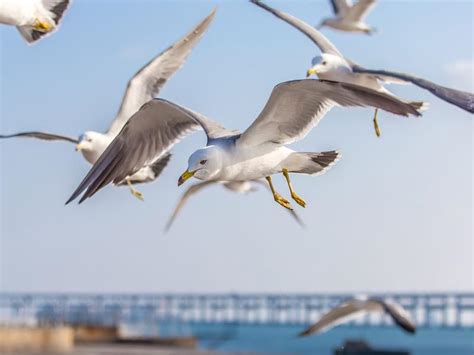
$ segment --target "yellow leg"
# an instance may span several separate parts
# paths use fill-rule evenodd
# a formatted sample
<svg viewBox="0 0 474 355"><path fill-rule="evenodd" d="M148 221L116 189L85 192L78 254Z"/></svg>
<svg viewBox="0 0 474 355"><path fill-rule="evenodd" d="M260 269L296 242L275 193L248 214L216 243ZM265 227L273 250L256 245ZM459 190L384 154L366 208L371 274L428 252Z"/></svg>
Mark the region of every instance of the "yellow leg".
<svg viewBox="0 0 474 355"><path fill-rule="evenodd" d="M290 210L294 210L293 209L291 206L289 201L284 198L279 194L276 192L273 186L271 177L269 175L266 179L269 185L275 201L281 205L282 206Z"/></svg>
<svg viewBox="0 0 474 355"><path fill-rule="evenodd" d="M378 138L379 137L381 136L381 132L379 127L377 119L378 109L376 109L375 112L374 116L373 121L375 132Z"/></svg>
<svg viewBox="0 0 474 355"><path fill-rule="evenodd" d="M289 176L288 170L285 167L282 171L285 178L287 182L291 195L291 196L300 206L305 207L306 207L306 202L294 192Z"/></svg>
<svg viewBox="0 0 474 355"><path fill-rule="evenodd" d="M127 185L129 186L131 194L133 195L137 198L142 201L144 201L144 197L142 193L137 190L130 181L131 180L127 179Z"/></svg>

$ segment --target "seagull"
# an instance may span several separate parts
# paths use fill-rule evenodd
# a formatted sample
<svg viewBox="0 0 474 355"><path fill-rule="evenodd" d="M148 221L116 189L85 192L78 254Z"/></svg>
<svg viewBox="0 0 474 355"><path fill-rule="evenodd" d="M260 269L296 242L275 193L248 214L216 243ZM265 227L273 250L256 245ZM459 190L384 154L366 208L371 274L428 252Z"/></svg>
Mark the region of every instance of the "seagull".
<svg viewBox="0 0 474 355"><path fill-rule="evenodd" d="M376 0L359 0L354 6L351 0L330 0L334 12L335 18L328 18L323 20L317 28L320 29L325 26L338 30L346 32L360 32L368 34L373 34L376 30L365 23L364 19L375 6L376 4Z"/></svg>
<svg viewBox="0 0 474 355"><path fill-rule="evenodd" d="M380 92L394 96L396 96L385 88L384 84L394 83L395 84L406 84L410 83L427 90L436 96L471 113L474 113L474 94L444 87L424 79L412 75L383 70L369 70L344 57L338 49L318 30L301 20L293 16L273 8L258 0L251 0L251 2L269 12L294 27L305 35L318 46L322 53L312 60L312 66L307 72L307 77L313 75L317 75L319 79L351 83L367 87ZM380 130L377 119L377 114L378 110L376 108L373 122L375 131L377 136L380 136ZM426 103L420 102L410 102L414 105L421 111L427 108Z"/></svg>
<svg viewBox="0 0 474 355"><path fill-rule="evenodd" d="M378 313L380 314L387 313L397 325L407 332L411 333L415 333L416 327L407 311L400 305L396 303L377 298L370 298L366 299L351 299L337 306L324 315L315 323L299 334L299 336L307 336L316 333L316 334L324 332L334 327L352 320L368 313Z"/></svg>
<svg viewBox="0 0 474 355"><path fill-rule="evenodd" d="M1 0L0 5L0 23L16 26L22 37L30 44L38 41L58 28L63 16L65 12L71 4L71 0Z"/></svg>
<svg viewBox="0 0 474 355"><path fill-rule="evenodd" d="M163 99L154 99L142 106L140 110L131 117L121 131L97 161L66 203L69 203L83 193L79 203L92 196L107 184L120 182L132 175L145 165L150 164L170 151L173 146L188 134L197 130L203 130L207 137L207 145L193 153L188 160L188 168L178 179L178 187L192 177L205 181L244 181L265 178L277 203L288 209L293 209L289 201L281 196L275 189L272 183L272 175L282 173L286 180L292 199L303 208L307 203L295 193L288 174L293 173L316 175L324 173L341 157L338 151L314 152L297 152L285 146L303 139L333 106L368 106L380 108L399 115L419 115L416 108L391 96L363 87L347 83L343 83L306 79L281 83L274 88L268 101L257 119L242 133L224 128L217 123L196 112Z"/></svg>
<svg viewBox="0 0 474 355"><path fill-rule="evenodd" d="M251 181L230 181L224 182L204 181L199 182L192 185L184 192L174 210L166 225L165 230L168 231L171 227L178 214L184 206L191 196L193 196L207 187L218 184L222 186L226 189L233 192L241 194L247 194L258 190L257 185L260 185L268 189L268 186L261 180L253 180ZM297 223L302 227L305 227L302 221L295 211L289 211Z"/></svg>
<svg viewBox="0 0 474 355"><path fill-rule="evenodd" d="M103 133L88 131L76 138L60 135L34 131L7 135L0 135L0 138L27 137L50 141L60 140L76 144L76 151L80 151L84 157L90 164L94 164L109 144L120 131L129 118L133 114L145 103L157 95L166 82L181 68L194 47L200 40L215 16L215 9L191 31L167 49L154 58L134 75L129 81L119 110L108 131ZM165 154L158 160L151 164L147 164L123 181L116 185L128 185L132 194L139 199L143 200L143 194L134 188L134 184L150 182L156 179L169 161L170 156Z"/></svg>

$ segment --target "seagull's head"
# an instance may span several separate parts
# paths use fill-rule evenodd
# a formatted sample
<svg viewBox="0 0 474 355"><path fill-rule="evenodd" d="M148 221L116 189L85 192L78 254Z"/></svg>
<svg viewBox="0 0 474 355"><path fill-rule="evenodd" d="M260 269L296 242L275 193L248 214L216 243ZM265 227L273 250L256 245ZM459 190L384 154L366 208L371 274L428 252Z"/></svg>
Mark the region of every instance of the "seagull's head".
<svg viewBox="0 0 474 355"><path fill-rule="evenodd" d="M110 144L111 140L108 136L97 132L89 131L81 135L78 139L78 143L75 148L77 152L81 152L87 160L93 164L107 147Z"/></svg>
<svg viewBox="0 0 474 355"><path fill-rule="evenodd" d="M178 186L182 185L187 180L192 177L202 180L210 180L218 174L222 167L223 153L220 148L213 146L208 146L198 150L193 153L188 160L188 168L180 177L178 181Z"/></svg>
<svg viewBox="0 0 474 355"><path fill-rule="evenodd" d="M312 66L307 72L307 78L312 75L316 75L322 79L326 79L331 80L331 74L336 73L347 67L347 63L341 58L335 55L324 53L320 56L316 56L312 61Z"/></svg>

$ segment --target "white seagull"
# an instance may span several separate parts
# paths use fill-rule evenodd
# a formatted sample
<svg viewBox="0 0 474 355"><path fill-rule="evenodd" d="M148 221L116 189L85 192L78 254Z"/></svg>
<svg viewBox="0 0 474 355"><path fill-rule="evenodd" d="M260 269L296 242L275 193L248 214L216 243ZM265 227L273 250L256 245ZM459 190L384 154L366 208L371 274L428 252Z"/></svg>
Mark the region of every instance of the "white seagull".
<svg viewBox="0 0 474 355"><path fill-rule="evenodd" d="M64 14L72 0L0 0L0 23L16 26L23 38L30 44L31 44L43 38L58 28Z"/></svg>
<svg viewBox="0 0 474 355"><path fill-rule="evenodd" d="M76 151L80 151L90 164L94 164L109 144L120 131L129 118L145 103L158 95L159 91L172 76L177 71L181 68L194 47L200 40L215 16L215 9L191 31L167 49L154 58L134 75L129 81L119 110L108 131L104 133L89 131L81 135L78 139L60 135L34 131L7 135L0 135L0 138L25 137L30 137L45 140L61 140L76 143ZM169 154L165 154L158 160L144 166L133 174L116 185L128 185L133 195L142 200L144 196L132 186L135 184L154 181L169 161Z"/></svg>
<svg viewBox="0 0 474 355"><path fill-rule="evenodd" d="M273 8L258 0L251 0L251 2L271 13L280 19L286 22L307 36L311 41L315 43L322 52L320 56L316 56L312 61L312 66L307 72L307 76L316 75L321 79L334 81L351 83L365 87L394 96L396 96L385 88L384 84L394 83L399 84L406 84L410 83L427 90L436 96L471 113L474 113L474 94L457 90L441 86L427 80L407 74L381 70L372 70L366 69L349 59L344 57L338 49L319 31L310 25L299 19L293 16ZM376 109L373 121L377 136L380 136L380 130L377 121L377 111ZM411 102L421 110L426 109L426 104L422 102Z"/></svg>
<svg viewBox="0 0 474 355"><path fill-rule="evenodd" d="M178 187L191 177L206 181L245 181L266 178L276 202L288 209L293 209L288 201L276 192L272 183L271 174L283 173L288 185L291 196L300 206L305 207L306 202L296 194L290 182L289 173L298 173L316 175L324 173L339 159L338 151L318 152L297 152L285 146L303 139L333 106L366 106L377 107L399 115L419 115L414 107L389 95L351 84L306 79L282 83L276 86L263 110L254 122L242 133L224 128L215 122L198 113L162 99L155 99L147 103L132 117L94 165L67 202L71 202L84 192L80 202L92 196L100 189L110 183L118 183L167 154L176 143L191 132L203 129L207 137L207 146L194 152L188 160L188 168L178 179Z"/></svg>
<svg viewBox="0 0 474 355"><path fill-rule="evenodd" d="M415 333L416 327L410 317L409 313L399 304L377 298L371 298L367 299L351 299L337 306L324 315L315 323L299 334L299 336L308 336L308 335L321 333L341 324L345 323L370 313L388 314L397 325L409 333Z"/></svg>
<svg viewBox="0 0 474 355"><path fill-rule="evenodd" d="M188 187L179 200L173 212L166 225L165 230L168 231L171 227L174 221L181 210L189 199L191 197L204 189L209 186L217 184L223 186L226 190L241 194L247 194L258 190L257 185L260 185L268 189L268 185L261 180L254 180L252 181L230 181L224 182L204 181L198 182ZM297 223L302 227L305 225L295 211L288 210Z"/></svg>
<svg viewBox="0 0 474 355"><path fill-rule="evenodd" d="M366 17L376 4L376 0L360 0L355 4L353 5L351 0L330 0L334 12L335 18L327 18L323 20L317 28L320 29L325 26L334 29L346 32L360 32L368 34L373 34L376 30L364 22Z"/></svg>

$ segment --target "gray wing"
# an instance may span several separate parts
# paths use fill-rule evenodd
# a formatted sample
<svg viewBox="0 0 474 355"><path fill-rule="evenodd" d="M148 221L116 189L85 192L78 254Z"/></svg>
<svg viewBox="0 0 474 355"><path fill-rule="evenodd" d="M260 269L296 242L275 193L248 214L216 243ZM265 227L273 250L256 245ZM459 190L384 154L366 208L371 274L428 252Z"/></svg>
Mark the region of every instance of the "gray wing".
<svg viewBox="0 0 474 355"><path fill-rule="evenodd" d="M334 14L342 17L347 13L351 6L346 0L330 0L330 2L332 6Z"/></svg>
<svg viewBox="0 0 474 355"><path fill-rule="evenodd" d="M171 77L182 67L192 50L202 37L215 16L216 8L210 14L191 31L175 43L152 60L136 73L134 77L129 82L118 113L108 132L114 135L118 133L130 117L144 104L153 98L157 96L160 90Z"/></svg>
<svg viewBox="0 0 474 355"><path fill-rule="evenodd" d="M281 11L275 9L269 6L258 0L250 0L251 2L276 16L277 17L286 22L301 32L305 35L318 46L321 52L336 55L340 57L344 57L333 44L319 31L312 26L301 20L291 15Z"/></svg>
<svg viewBox="0 0 474 355"><path fill-rule="evenodd" d="M197 193L206 187L212 184L213 184L217 183L213 181L204 181L192 185L184 192L174 210L166 225L165 230L166 231L168 231L179 213L191 196L195 195Z"/></svg>
<svg viewBox="0 0 474 355"><path fill-rule="evenodd" d="M384 311L389 314L393 321L399 326L406 331L410 333L416 333L416 325L412 321L409 314L401 305L391 302L386 301L379 299L370 299L369 302L375 302L381 305Z"/></svg>
<svg viewBox="0 0 474 355"><path fill-rule="evenodd" d="M345 20L348 20L356 22L360 21L364 21L365 17L372 11L376 4L376 0L359 0L355 5L350 8L344 16Z"/></svg>
<svg viewBox="0 0 474 355"><path fill-rule="evenodd" d="M33 131L29 131L31 132L23 132L7 135L0 135L0 139L20 137L34 138L42 140L51 141L66 141L77 144L80 140L66 136L54 134L43 132Z"/></svg>
<svg viewBox="0 0 474 355"><path fill-rule="evenodd" d="M314 333L318 333L323 332L338 325L348 322L360 316L363 312L368 311L363 307L366 305L366 301L357 300L350 300L332 309L327 313L322 316L318 321L309 327L299 334L299 336L307 336ZM383 307L379 307L381 311Z"/></svg>
<svg viewBox="0 0 474 355"><path fill-rule="evenodd" d="M266 143L283 144L288 144L304 138L331 108L335 106L353 106L378 108L402 116L414 115L419 116L420 114L411 104L401 101L395 97L364 87L347 83L306 79L281 83L274 88L270 97L263 110L257 118L241 136L237 143L253 146Z"/></svg>
<svg viewBox="0 0 474 355"><path fill-rule="evenodd" d="M457 106L462 109L471 113L474 113L474 95L471 93L461 91L441 86L430 81L407 74L382 70L370 70L359 66L355 66L351 69L356 73L363 73L382 76L383 77L391 77L409 82L421 88L428 90L434 95L445 101Z"/></svg>
<svg viewBox="0 0 474 355"><path fill-rule="evenodd" d="M203 116L197 117L190 114L188 110L163 99L153 99L142 107L138 112L134 114L93 166L71 197L67 202L68 203L75 199L84 191L85 192L80 201L81 202L95 194L100 189L111 182L117 184L124 180L127 176L131 176L143 167L151 164L169 151L174 145L191 132L202 129L207 133L208 141L215 138L213 134L222 135L217 124Z"/></svg>

